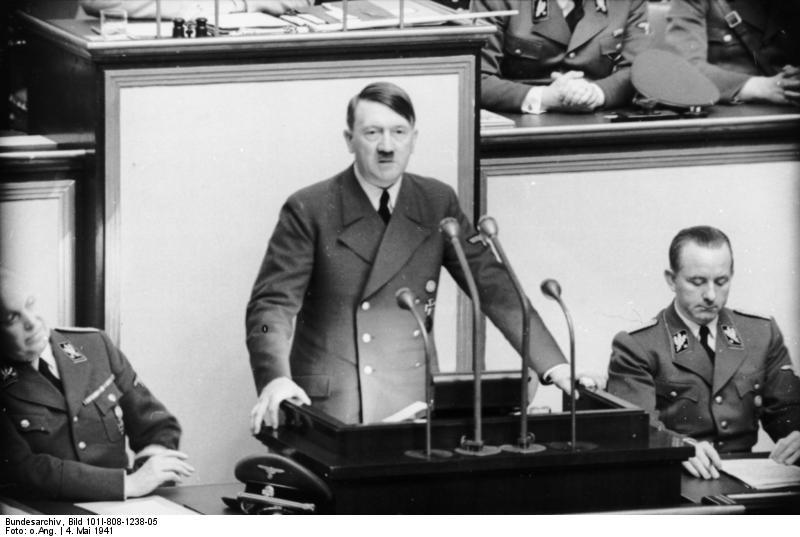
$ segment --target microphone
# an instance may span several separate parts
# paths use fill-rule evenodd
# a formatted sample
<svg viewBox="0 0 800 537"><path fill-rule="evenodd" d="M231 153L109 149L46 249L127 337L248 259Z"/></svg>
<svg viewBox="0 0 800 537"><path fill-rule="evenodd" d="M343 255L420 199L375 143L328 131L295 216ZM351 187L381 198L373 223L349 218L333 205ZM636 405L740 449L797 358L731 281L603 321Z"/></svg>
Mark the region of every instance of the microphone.
<svg viewBox="0 0 800 537"><path fill-rule="evenodd" d="M528 389L528 370L530 342L530 312L527 306L526 295L497 237L499 232L496 221L489 215L485 215L478 220L478 229L483 237L491 244L499 256L502 264L508 274L519 300L522 311L522 360L520 386L520 434L517 445L502 445L501 450L528 454L545 450L544 446L534 443L533 435L529 434L528 427L527 407L529 402Z"/></svg>
<svg viewBox="0 0 800 537"><path fill-rule="evenodd" d="M417 298L409 288L403 287L396 292L395 296L398 306L402 309L408 310L414 318L418 326L423 339L425 354L425 391L426 413L426 447L424 451L416 450L409 450L405 452L408 457L429 459L433 456L441 458L451 457L451 453L444 450L431 450L432 432L432 417L434 402L432 387L432 378L431 365L433 354L433 344L428 335L423 318L415 306Z"/></svg>
<svg viewBox="0 0 800 537"><path fill-rule="evenodd" d="M497 447L484 445L482 438L482 407L481 380L485 351L479 328L481 311L480 300L476 284L460 242L461 226L455 218L447 217L440 221L440 231L450 242L454 249L465 278L473 306L472 329L473 370L474 384L474 438L470 440L462 438L461 445L454 450L460 454L482 456L500 453Z"/></svg>
<svg viewBox="0 0 800 537"><path fill-rule="evenodd" d="M576 440L576 397L575 348L575 339L574 328L572 318L561 296L561 286L555 279L546 279L541 284L540 289L545 296L554 300L559 304L565 316L568 327L570 342L570 393L571 407L570 411L571 423L571 441L566 443L562 442L555 442L550 444L554 449L563 450L581 451L590 450L596 448L595 444L588 442L582 442L578 443Z"/></svg>

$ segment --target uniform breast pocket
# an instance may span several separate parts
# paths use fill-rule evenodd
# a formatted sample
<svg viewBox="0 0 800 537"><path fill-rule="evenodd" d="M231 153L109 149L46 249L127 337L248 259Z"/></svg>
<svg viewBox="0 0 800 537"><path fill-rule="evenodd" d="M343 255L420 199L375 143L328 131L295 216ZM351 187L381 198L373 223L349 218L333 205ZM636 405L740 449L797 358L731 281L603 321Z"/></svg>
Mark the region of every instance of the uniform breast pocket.
<svg viewBox="0 0 800 537"><path fill-rule="evenodd" d="M606 58L613 63L616 63L621 57L623 45L622 40L622 36L614 37L616 36L608 36L600 39L599 46L601 57Z"/></svg>
<svg viewBox="0 0 800 537"><path fill-rule="evenodd" d="M546 53L545 49L545 43L540 39L525 39L511 35L507 35L504 43L505 53L509 56L532 60L538 60Z"/></svg>
<svg viewBox="0 0 800 537"><path fill-rule="evenodd" d="M122 393L113 382L105 390L96 397L92 403L97 410L104 429L109 441L114 442L120 441L124 436L124 418L122 409L119 404Z"/></svg>
<svg viewBox="0 0 800 537"><path fill-rule="evenodd" d="M752 415L756 422L762 411L763 405L763 398L762 394L764 381L763 379L764 375L763 370L749 374L736 376L734 382L739 397L743 415Z"/></svg>
<svg viewBox="0 0 800 537"><path fill-rule="evenodd" d="M34 452L46 452L53 441L53 435L57 427L49 414L43 413L37 413L26 412L22 413L9 413L8 417L14 425L16 429L32 449Z"/></svg>
<svg viewBox="0 0 800 537"><path fill-rule="evenodd" d="M656 407L659 412L659 417L669 428L678 432L687 432L697 415L700 398L700 392L699 387L693 384L670 383L656 385Z"/></svg>

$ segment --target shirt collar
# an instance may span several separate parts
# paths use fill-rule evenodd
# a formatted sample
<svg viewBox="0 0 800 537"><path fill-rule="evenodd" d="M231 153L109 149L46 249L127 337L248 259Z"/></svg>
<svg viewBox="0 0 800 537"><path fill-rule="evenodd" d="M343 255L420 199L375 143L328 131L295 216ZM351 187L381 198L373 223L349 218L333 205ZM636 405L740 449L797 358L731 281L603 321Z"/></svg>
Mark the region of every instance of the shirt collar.
<svg viewBox="0 0 800 537"><path fill-rule="evenodd" d="M384 190L383 188L374 185L365 180L360 174L357 166L354 165L353 168L357 181L367 196L371 204L376 211L380 208L380 198ZM402 174L391 186L386 189L389 194L389 209L392 213L394 208L402 181Z"/></svg>
<svg viewBox="0 0 800 537"><path fill-rule="evenodd" d="M697 340L699 336L700 325L684 316L676 304L675 303L674 308L678 316L686 325L690 330ZM709 331L709 336L712 341L716 341L717 327L719 316L717 316L707 324Z"/></svg>
<svg viewBox="0 0 800 537"><path fill-rule="evenodd" d="M51 372L55 377L60 379L60 374L50 343L48 343L42 352L39 358L48 364Z"/></svg>

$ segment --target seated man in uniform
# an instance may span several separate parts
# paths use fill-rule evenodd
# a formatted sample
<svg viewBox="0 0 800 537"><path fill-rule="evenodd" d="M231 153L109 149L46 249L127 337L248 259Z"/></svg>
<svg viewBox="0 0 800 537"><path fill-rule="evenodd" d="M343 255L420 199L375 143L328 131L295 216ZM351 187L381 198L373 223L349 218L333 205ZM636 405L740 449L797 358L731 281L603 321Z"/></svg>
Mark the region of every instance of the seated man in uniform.
<svg viewBox="0 0 800 537"><path fill-rule="evenodd" d="M274 15L280 15L290 10L313 5L313 0L219 0L220 14L247 12L262 12ZM99 16L101 10L112 8L125 9L130 19L155 19L157 14L156 0L81 0L81 5L86 13L90 15ZM161 0L161 16L166 19L182 18L189 21L203 16L209 21L213 21L215 9L213 0Z"/></svg>
<svg viewBox="0 0 800 537"><path fill-rule="evenodd" d="M792 464L800 459L800 379L794 370L780 331L774 319L725 308L734 271L730 239L721 231L713 227L699 226L682 230L674 237L669 250L669 269L665 271L666 282L675 295L674 301L648 324L629 333L621 331L613 340L607 391L651 412L654 425L684 435L687 442L695 445L695 455L683 465L694 477L717 478L722 464L718 453L750 451L757 440L759 422L777 444L769 456L780 463Z"/></svg>
<svg viewBox="0 0 800 537"><path fill-rule="evenodd" d="M589 112L602 108L613 108L629 105L634 95L630 72L633 59L650 45L646 0L475 0L474 11L519 10L518 15L488 18L500 30L489 38L482 51L481 107L494 111L538 114L548 111Z"/></svg>
<svg viewBox="0 0 800 537"><path fill-rule="evenodd" d="M124 355L115 347L104 333L94 329L49 329L36 310L35 298L20 278L5 268L0 267L0 312L2 316L2 353L0 367L0 484L18 485L24 493L40 498L73 500L118 500L145 495L162 485L190 476L194 470L185 460L187 456L177 450L181 430L177 421L143 384ZM125 445L126 435L135 454L134 470L130 468Z"/></svg>
<svg viewBox="0 0 800 537"><path fill-rule="evenodd" d="M454 246L439 231L440 222L447 217L455 218L460 228L460 240L480 294L481 308L519 352L530 357L530 365L545 382L553 382L566 391L570 390L569 368L559 347L531 305L531 345L527 352L522 352L522 308L507 273L486 245L465 241L474 232L452 188L436 180L405 172L416 138L414 107L405 91L391 83L379 82L367 86L348 104L345 141L356 162L333 177L305 188L290 196L281 211L253 289L246 316L247 344L259 399L251 414L253 433L258 433L264 420L268 426L278 426L278 407L287 397L310 403L345 423L367 423L380 421L424 398L425 354L423 339L411 314L398 307L394 293L406 286L419 298L419 312L431 332L441 267L445 267L462 289L469 291Z"/></svg>
<svg viewBox="0 0 800 537"><path fill-rule="evenodd" d="M788 105L800 105L800 2L752 0L672 0L668 14L666 40L667 44L699 68L719 89L721 102L761 102Z"/></svg>

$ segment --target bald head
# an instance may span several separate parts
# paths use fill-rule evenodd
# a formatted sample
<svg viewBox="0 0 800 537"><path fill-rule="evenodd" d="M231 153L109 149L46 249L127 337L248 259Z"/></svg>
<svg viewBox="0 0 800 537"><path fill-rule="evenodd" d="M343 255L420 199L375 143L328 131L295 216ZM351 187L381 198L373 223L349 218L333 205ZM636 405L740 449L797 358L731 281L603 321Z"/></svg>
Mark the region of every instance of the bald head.
<svg viewBox="0 0 800 537"><path fill-rule="evenodd" d="M2 348L2 361L35 363L48 343L49 335L49 330L36 308L36 298L29 286L20 276L4 267L0 267L0 344Z"/></svg>

